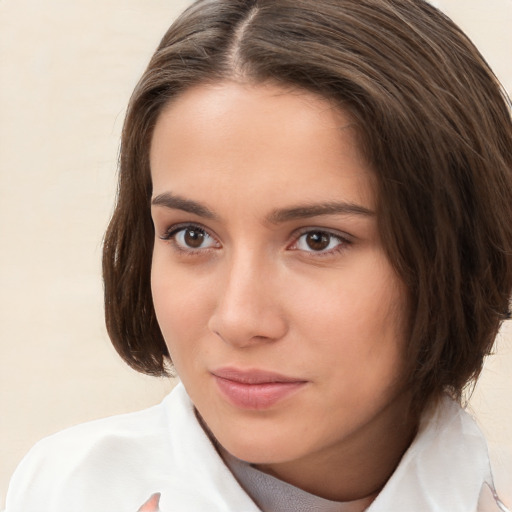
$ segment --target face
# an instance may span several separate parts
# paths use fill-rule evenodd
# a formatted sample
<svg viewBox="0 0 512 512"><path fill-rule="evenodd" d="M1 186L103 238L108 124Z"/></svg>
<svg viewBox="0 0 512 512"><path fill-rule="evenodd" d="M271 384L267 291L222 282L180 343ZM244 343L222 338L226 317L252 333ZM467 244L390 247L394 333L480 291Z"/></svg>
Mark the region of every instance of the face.
<svg viewBox="0 0 512 512"><path fill-rule="evenodd" d="M241 459L270 467L354 452L391 427L404 412L402 401L404 289L384 254L377 227L372 171L360 155L350 117L326 100L307 92L287 90L275 85L244 85L227 82L189 89L162 113L155 128L150 157L153 186L152 213L156 232L152 268L152 291L158 321L169 349L175 368L205 424L224 448Z"/></svg>

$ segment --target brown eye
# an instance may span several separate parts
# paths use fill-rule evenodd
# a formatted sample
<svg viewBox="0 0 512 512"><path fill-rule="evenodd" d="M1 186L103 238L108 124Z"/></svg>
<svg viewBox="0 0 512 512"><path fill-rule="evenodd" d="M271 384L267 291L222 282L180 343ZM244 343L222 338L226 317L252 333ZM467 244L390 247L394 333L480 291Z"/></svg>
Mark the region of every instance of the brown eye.
<svg viewBox="0 0 512 512"><path fill-rule="evenodd" d="M186 246L196 249L201 247L204 242L205 238L205 232L197 228L189 228L184 230L183 239Z"/></svg>
<svg viewBox="0 0 512 512"><path fill-rule="evenodd" d="M182 226L170 231L169 233L162 238L166 240L172 241L175 246L182 251L197 252L208 249L221 247L218 241L199 226L193 225L189 225L187 226Z"/></svg>
<svg viewBox="0 0 512 512"><path fill-rule="evenodd" d="M328 231L312 229L312 230L304 232L298 238L291 248L291 249L301 251L312 254L327 255L338 252L351 244L349 240L341 235L336 234Z"/></svg>
<svg viewBox="0 0 512 512"><path fill-rule="evenodd" d="M305 235L305 241L307 245L311 250L316 251L322 251L328 248L330 244L332 236L330 234L323 232L310 232Z"/></svg>

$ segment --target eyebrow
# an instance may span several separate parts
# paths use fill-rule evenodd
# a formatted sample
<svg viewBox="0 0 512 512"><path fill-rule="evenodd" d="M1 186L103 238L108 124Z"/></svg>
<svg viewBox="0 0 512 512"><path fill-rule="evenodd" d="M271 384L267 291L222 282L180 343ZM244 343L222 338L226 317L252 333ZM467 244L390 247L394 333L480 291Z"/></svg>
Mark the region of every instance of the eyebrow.
<svg viewBox="0 0 512 512"><path fill-rule="evenodd" d="M184 198L180 196L169 193L163 193L158 195L151 200L151 204L155 206L162 206L171 209L176 209L191 213L207 219L217 219L217 216L207 207L195 201Z"/></svg>
<svg viewBox="0 0 512 512"><path fill-rule="evenodd" d="M368 217L374 216L375 212L368 208L351 202L330 202L299 205L281 209L275 209L266 217L266 221L272 224L278 224L294 220L325 215L358 215ZM151 204L155 206L162 206L167 208L180 210L197 215L204 218L216 220L218 216L206 206L198 202L167 192L158 195L152 199Z"/></svg>
<svg viewBox="0 0 512 512"><path fill-rule="evenodd" d="M345 202L329 202L317 204L311 204L301 205L294 207L274 210L268 217L269 223L277 224L293 220L318 216L342 214L345 215L359 215L369 217L374 216L375 212L368 208L351 202Z"/></svg>

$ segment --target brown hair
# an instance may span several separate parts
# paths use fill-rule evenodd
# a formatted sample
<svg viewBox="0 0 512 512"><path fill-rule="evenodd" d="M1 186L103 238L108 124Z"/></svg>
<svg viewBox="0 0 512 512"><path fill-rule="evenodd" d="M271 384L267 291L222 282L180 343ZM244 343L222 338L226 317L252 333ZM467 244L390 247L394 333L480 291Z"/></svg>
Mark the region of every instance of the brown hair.
<svg viewBox="0 0 512 512"><path fill-rule="evenodd" d="M230 79L257 83L271 81L308 90L333 100L355 118L363 148L377 176L378 221L388 258L409 290L408 354L411 385L419 405L447 390L459 398L465 385L477 377L508 309L512 286L512 128L509 106L493 73L475 47L452 21L423 0L198 0L169 28L132 96L122 135L118 200L105 240L103 261L107 328L115 348L128 364L145 374L165 375L169 355L155 317L150 286L150 272L154 231L150 215L151 180L149 164L149 150L154 126L165 105L194 84Z"/></svg>

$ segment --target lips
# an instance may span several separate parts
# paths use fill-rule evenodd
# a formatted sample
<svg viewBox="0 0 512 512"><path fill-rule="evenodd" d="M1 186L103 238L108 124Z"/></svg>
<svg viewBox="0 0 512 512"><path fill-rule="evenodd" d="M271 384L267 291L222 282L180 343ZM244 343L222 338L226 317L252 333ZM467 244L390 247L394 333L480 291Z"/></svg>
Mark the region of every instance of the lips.
<svg viewBox="0 0 512 512"><path fill-rule="evenodd" d="M308 382L297 378L282 375L274 372L259 370L250 370L246 371L233 368L222 368L211 372L214 378L221 395L233 405L238 408L259 410L269 408L294 394L302 388Z"/></svg>

